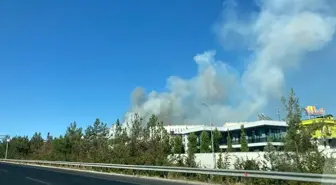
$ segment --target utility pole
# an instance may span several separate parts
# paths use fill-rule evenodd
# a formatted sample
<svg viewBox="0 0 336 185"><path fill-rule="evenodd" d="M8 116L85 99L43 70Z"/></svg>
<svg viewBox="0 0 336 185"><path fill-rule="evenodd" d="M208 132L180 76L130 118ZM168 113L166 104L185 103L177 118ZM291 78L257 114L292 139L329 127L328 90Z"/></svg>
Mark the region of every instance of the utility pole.
<svg viewBox="0 0 336 185"><path fill-rule="evenodd" d="M7 139L6 142L7 142L6 147L5 159L7 159L8 151L8 147L10 139Z"/></svg>
<svg viewBox="0 0 336 185"><path fill-rule="evenodd" d="M212 115L211 111L209 107L206 103L202 103L202 105L206 107L208 109L209 113L210 120L211 132L211 141L212 145L211 149L212 147L213 161L214 165L213 167L215 170L216 166L216 157L214 149L214 137L213 130L212 119Z"/></svg>
<svg viewBox="0 0 336 185"><path fill-rule="evenodd" d="M5 155L5 159L7 159L8 153L8 148L10 140L9 136L7 135L0 135L0 138L6 138L6 148Z"/></svg>

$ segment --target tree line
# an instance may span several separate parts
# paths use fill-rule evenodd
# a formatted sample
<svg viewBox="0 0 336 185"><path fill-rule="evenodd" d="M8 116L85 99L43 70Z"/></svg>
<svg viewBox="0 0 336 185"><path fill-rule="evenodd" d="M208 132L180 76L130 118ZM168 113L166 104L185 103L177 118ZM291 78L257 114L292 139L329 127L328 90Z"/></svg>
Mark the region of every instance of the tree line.
<svg viewBox="0 0 336 185"><path fill-rule="evenodd" d="M197 137L195 133L190 133L187 137L188 141L187 150L183 147L182 136L171 136L164 127L164 123L154 115L146 122L136 113L130 125L124 126L117 120L115 124L115 132L111 138L109 126L98 119L91 125L84 129L77 126L76 121L70 124L63 135L55 137L48 134L46 138L42 138L41 134L37 132L30 138L27 136L18 136L12 137L9 143L8 154L8 158L13 159L24 159L70 161L105 163L166 166L172 165L177 166L200 167L196 160L196 156L198 152L207 153L212 151L211 146L211 137L205 130L201 133L199 147ZM229 131L226 138L227 142L227 149L222 151L219 146L222 135L218 130L214 130L213 134L214 140L214 148L215 152L221 152L217 161L217 168L227 169L233 165L235 169L256 170L264 170L298 172L313 173L335 173L336 160L332 157L325 154L318 149L318 143L313 141L311 137L311 133L323 126L323 123L317 123L310 126L303 127L300 123L302 110L299 105L299 100L292 89L289 94L288 98L282 98L287 115L286 121L288 125L287 132L285 137L283 150L280 150L271 144L271 138L268 139L268 144L265 148L264 161L249 159L237 158L233 164L230 164L229 158L234 156L229 154L233 151L231 138ZM211 177L204 175L179 174L158 172L136 172L137 174L152 175L156 175L175 178L187 178L205 181L224 182L228 184L243 181L248 184L296 184L299 182L292 182L277 180L276 181L261 179L245 179L230 177ZM240 142L241 146L241 151L249 151L245 135L244 127L242 125ZM5 156L6 146L6 138L0 144L0 157ZM120 173L135 173L135 171L123 170L108 170Z"/></svg>

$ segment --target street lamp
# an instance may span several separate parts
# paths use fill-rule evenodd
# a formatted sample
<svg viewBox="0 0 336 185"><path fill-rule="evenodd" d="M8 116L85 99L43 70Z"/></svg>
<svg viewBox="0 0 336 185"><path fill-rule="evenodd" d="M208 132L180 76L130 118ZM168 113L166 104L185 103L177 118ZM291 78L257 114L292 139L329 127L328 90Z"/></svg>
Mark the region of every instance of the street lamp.
<svg viewBox="0 0 336 185"><path fill-rule="evenodd" d="M5 159L7 159L8 149L8 147L10 140L8 137L7 139L6 142L7 140L6 148Z"/></svg>
<svg viewBox="0 0 336 185"><path fill-rule="evenodd" d="M213 166L214 164L213 168L216 168L216 157L214 149L214 138L213 131L212 120L212 116L211 111L209 107L206 103L202 103L202 105L206 107L209 112L210 121L211 131L211 140L212 146L213 162Z"/></svg>
<svg viewBox="0 0 336 185"><path fill-rule="evenodd" d="M5 158L6 160L7 158L8 150L8 146L10 141L10 137L7 135L0 135L0 139L1 138L5 139L6 137L6 143L7 141L6 145Z"/></svg>

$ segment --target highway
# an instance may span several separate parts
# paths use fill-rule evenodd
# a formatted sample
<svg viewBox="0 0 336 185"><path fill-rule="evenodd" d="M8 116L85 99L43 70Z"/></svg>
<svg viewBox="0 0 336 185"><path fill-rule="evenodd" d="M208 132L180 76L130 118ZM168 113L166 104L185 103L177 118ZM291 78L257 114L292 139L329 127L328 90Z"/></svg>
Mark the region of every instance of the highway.
<svg viewBox="0 0 336 185"><path fill-rule="evenodd" d="M64 169L48 168L36 166L31 166L15 164L12 164L0 162L0 184L3 185L158 185L156 184L165 185L186 185L186 183L177 182L173 181L167 181L161 180L140 178L134 177L115 175L111 175L95 173L91 173L80 171L66 170Z"/></svg>

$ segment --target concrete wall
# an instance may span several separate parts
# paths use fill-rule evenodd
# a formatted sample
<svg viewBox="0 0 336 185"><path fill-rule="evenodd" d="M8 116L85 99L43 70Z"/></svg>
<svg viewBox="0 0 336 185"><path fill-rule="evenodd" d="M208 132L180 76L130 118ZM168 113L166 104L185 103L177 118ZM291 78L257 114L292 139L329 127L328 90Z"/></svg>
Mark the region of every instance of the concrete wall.
<svg viewBox="0 0 336 185"><path fill-rule="evenodd" d="M230 164L230 168L233 169L234 167L233 165L237 159L237 158L244 159L252 159L262 161L266 161L264 157L265 152L232 152L227 154L230 156L228 156ZM200 167L207 168L213 168L214 164L213 155L212 153L197 153L196 155L195 153L196 159L195 158L196 162ZM323 152L329 156L334 156L332 157L336 158L336 149L323 149ZM219 158L219 153L215 153L216 158L216 162ZM182 154L182 156L186 157L186 154ZM224 159L225 153L222 154L222 155Z"/></svg>
<svg viewBox="0 0 336 185"><path fill-rule="evenodd" d="M228 156L230 164L230 168L234 169L233 168L233 165L235 162L237 158L250 159L256 159L260 160L263 159L264 152L230 152L232 153L228 153ZM213 154L211 153L197 153L198 154L195 154L196 158L195 160L197 164L201 167L206 168L213 168L214 164ZM216 161L219 159L219 153L215 153ZM225 154L225 153L222 153L222 157L224 160ZM186 154L182 154L182 156L187 157Z"/></svg>

